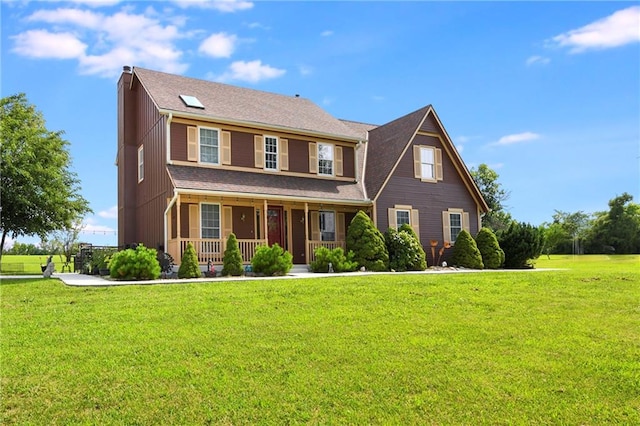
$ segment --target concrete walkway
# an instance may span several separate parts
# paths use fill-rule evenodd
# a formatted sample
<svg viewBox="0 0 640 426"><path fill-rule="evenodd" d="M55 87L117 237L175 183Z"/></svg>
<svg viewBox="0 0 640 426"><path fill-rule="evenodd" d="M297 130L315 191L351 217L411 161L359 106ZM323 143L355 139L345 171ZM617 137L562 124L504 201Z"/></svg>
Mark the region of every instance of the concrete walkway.
<svg viewBox="0 0 640 426"><path fill-rule="evenodd" d="M181 283L202 283L222 281L240 281L286 279L303 278L321 278L345 276L375 275L386 274L400 274L396 272L360 272L338 273L327 274L323 273L312 273L304 271L302 268L294 268L287 276L263 277L227 277L205 278L183 279L164 279L137 281L129 281L113 280L108 278L95 275L88 275L76 273L54 273L52 278L61 280L65 284L69 286L88 287L101 287L131 285L178 284ZM417 271L403 272L402 274L439 274L462 273L505 272L513 273L516 272L538 272L555 270L559 269L547 269L499 270L479 270L447 268L445 269L429 269L425 271ZM1 275L0 281L4 279L36 279L40 278L44 279L42 275Z"/></svg>

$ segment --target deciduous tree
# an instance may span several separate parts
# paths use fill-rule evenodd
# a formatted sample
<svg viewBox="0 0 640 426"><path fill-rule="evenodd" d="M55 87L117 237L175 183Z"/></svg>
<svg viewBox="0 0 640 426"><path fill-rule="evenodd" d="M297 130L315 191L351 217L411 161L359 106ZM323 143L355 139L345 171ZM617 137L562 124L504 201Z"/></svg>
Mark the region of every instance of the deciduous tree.
<svg viewBox="0 0 640 426"><path fill-rule="evenodd" d="M482 217L482 226L487 227L496 232L506 229L513 220L508 212L506 212L504 202L510 197L510 192L503 189L501 185L498 181L499 175L485 164L479 164L478 169L472 168L470 172L483 197L491 210Z"/></svg>
<svg viewBox="0 0 640 426"><path fill-rule="evenodd" d="M1 254L7 235L14 239L23 235L37 235L43 238L50 232L71 226L73 221L91 211L88 202L80 195L80 183L75 173L70 170L71 158L68 149L69 143L62 137L63 131L50 131L46 128L43 116L33 105L29 104L25 94L18 94L0 99L0 130L2 141L0 176L2 199L0 252Z"/></svg>

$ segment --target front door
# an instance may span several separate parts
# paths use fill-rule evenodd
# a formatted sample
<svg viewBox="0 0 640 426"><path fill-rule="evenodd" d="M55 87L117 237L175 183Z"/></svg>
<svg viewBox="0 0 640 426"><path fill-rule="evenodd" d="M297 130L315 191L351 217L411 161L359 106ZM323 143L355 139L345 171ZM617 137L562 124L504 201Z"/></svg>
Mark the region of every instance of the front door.
<svg viewBox="0 0 640 426"><path fill-rule="evenodd" d="M269 206L267 211L268 241L270 246L277 242L280 246L280 247L285 248L284 239L284 216L283 207L277 206Z"/></svg>

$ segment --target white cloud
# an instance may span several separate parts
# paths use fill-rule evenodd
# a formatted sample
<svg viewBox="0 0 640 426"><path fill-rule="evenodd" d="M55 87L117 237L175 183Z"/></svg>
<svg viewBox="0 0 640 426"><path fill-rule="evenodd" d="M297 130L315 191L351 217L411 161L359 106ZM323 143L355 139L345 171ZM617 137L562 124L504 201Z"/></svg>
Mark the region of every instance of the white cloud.
<svg viewBox="0 0 640 426"><path fill-rule="evenodd" d="M270 30L271 28L258 22L254 22L247 24L248 28L253 29L257 29Z"/></svg>
<svg viewBox="0 0 640 426"><path fill-rule="evenodd" d="M229 81L231 80L244 81L252 83L256 83L260 81L279 77L285 74L287 70L275 68L265 64L262 64L261 60L247 61L236 61L231 64L228 70L222 75L215 79L221 81Z"/></svg>
<svg viewBox="0 0 640 426"><path fill-rule="evenodd" d="M46 30L30 30L12 37L11 38L16 42L13 51L23 56L38 58L65 59L70 59L82 57L87 47L87 45L80 41L74 34L66 32L58 33L52 33Z"/></svg>
<svg viewBox="0 0 640 426"><path fill-rule="evenodd" d="M512 134L501 137L498 141L489 145L500 146L511 145L519 143L526 142L539 139L540 135L536 133L530 132L522 132L524 133Z"/></svg>
<svg viewBox="0 0 640 426"><path fill-rule="evenodd" d="M76 25L82 27L95 29L100 27L100 25L103 19L103 15L90 11L75 9L65 9L45 10L40 10L35 12L26 19L29 21L34 22L43 22L60 24L64 23Z"/></svg>
<svg viewBox="0 0 640 426"><path fill-rule="evenodd" d="M371 96L371 99L376 102L380 102L385 100L385 97L378 95L375 95Z"/></svg>
<svg viewBox="0 0 640 426"><path fill-rule="evenodd" d="M535 64L541 65L545 65L550 63L550 59L546 57L535 55L530 57L526 60L526 64L527 66L531 66Z"/></svg>
<svg viewBox="0 0 640 426"><path fill-rule="evenodd" d="M323 31L320 35L324 37L327 37L332 35L335 33L331 30L327 30Z"/></svg>
<svg viewBox="0 0 640 426"><path fill-rule="evenodd" d="M234 50L237 39L236 35L229 35L223 32L211 35L202 42L199 47L199 52L215 58L226 58L230 57Z"/></svg>
<svg viewBox="0 0 640 426"><path fill-rule="evenodd" d="M249 9L253 7L253 3L248 1L238 0L174 0L174 3L183 8L192 7L197 7L205 9L214 9L225 13L229 13Z"/></svg>
<svg viewBox="0 0 640 426"><path fill-rule="evenodd" d="M99 212L98 215L99 216L103 218L110 219L117 219L118 213L118 208L116 204L108 209Z"/></svg>
<svg viewBox="0 0 640 426"><path fill-rule="evenodd" d="M15 41L14 51L22 56L60 59L77 58L81 74L94 74L106 77L116 77L124 64L144 66L172 73L183 73L189 66L181 61L182 53L175 44L178 40L193 33L182 33L177 24L166 24L162 22L163 16L155 14L147 8L146 14L135 14L123 10L112 15L106 15L86 10L61 8L53 10L41 10L35 12L26 19L30 22L42 22L55 25L58 32L54 33L44 30L30 30L13 37Z"/></svg>
<svg viewBox="0 0 640 426"><path fill-rule="evenodd" d="M606 17L584 26L558 35L552 38L548 43L550 45L570 48L570 53L580 53L588 50L613 48L633 43L640 42L640 6L633 6L618 11Z"/></svg>
<svg viewBox="0 0 640 426"><path fill-rule="evenodd" d="M121 1L119 0L67 0L68 2L77 4L81 5L85 5L91 7L96 7L111 6L119 3Z"/></svg>
<svg viewBox="0 0 640 426"><path fill-rule="evenodd" d="M81 233L88 234L115 234L116 230L108 226L102 225L98 223L93 217L91 217L86 219L82 225Z"/></svg>

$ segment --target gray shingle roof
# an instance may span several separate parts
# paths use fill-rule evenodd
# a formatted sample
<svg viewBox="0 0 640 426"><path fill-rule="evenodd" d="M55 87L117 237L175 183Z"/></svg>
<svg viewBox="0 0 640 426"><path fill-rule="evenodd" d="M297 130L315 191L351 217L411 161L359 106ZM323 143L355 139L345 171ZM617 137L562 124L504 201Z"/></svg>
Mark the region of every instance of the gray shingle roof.
<svg viewBox="0 0 640 426"><path fill-rule="evenodd" d="M176 189L222 192L243 193L248 195L255 194L271 196L285 196L332 201L369 203L364 196L362 186L358 183L280 175L267 173L257 173L210 168L168 165L167 169Z"/></svg>
<svg viewBox="0 0 640 426"><path fill-rule="evenodd" d="M335 118L308 99L271 93L219 83L149 70L135 67L133 73L147 91L159 109L198 115L208 118L215 118L232 121L288 129L296 132L305 131L313 134L328 135L343 139L360 140L360 133ZM194 96L204 105L204 109L189 107L180 99L180 95Z"/></svg>
<svg viewBox="0 0 640 426"><path fill-rule="evenodd" d="M428 105L418 110L369 131L369 137L365 177L367 193L370 198L374 199L382 188L385 180L391 173L395 164L415 133L431 107L432 106Z"/></svg>

